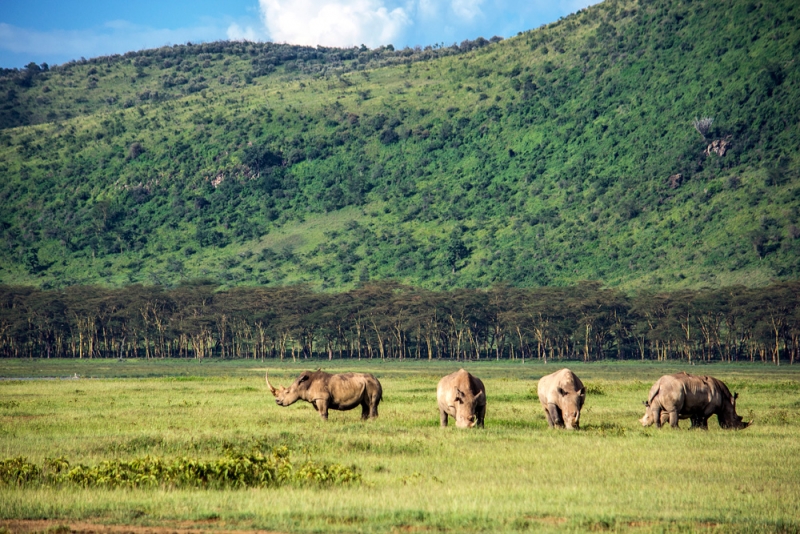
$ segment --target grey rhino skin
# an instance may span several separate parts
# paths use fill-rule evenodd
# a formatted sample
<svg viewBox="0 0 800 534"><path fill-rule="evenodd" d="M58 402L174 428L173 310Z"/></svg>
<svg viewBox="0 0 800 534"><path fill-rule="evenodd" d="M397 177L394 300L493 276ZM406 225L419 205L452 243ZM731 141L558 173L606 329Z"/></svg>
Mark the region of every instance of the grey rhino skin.
<svg viewBox="0 0 800 534"><path fill-rule="evenodd" d="M486 397L485 388L482 381L465 370L461 369L444 377L438 382L437 391L437 401L440 414L440 425L445 428L448 424L448 416L455 417L457 428L470 428L476 426L483 429L486 410Z"/></svg>
<svg viewBox="0 0 800 534"><path fill-rule="evenodd" d="M644 426L655 424L658 429L668 422L672 428L678 428L679 419L691 418L692 428L708 429L708 419L716 413L721 429L745 429L750 423L744 423L741 416L737 415L735 405L738 394L731 395L727 386L721 381L713 377L691 375L684 372L679 372L672 375L666 375L659 378L651 388L647 399L644 403L646 408L645 414L639 421Z"/></svg>
<svg viewBox="0 0 800 534"><path fill-rule="evenodd" d="M556 427L570 429L579 429L580 411L585 401L586 389L578 377L571 371L565 368L541 378L538 383L537 391L540 402L545 412L548 423L551 428Z"/></svg>
<svg viewBox="0 0 800 534"><path fill-rule="evenodd" d="M276 389L270 384L267 372L266 383L276 400L278 406L288 406L301 399L310 403L316 408L323 420L328 420L328 410L350 410L360 405L362 409L361 419L374 418L378 417L378 405L382 398L382 386L374 375L367 373L355 373L331 374L319 370L302 372L298 377L288 388L280 387Z"/></svg>

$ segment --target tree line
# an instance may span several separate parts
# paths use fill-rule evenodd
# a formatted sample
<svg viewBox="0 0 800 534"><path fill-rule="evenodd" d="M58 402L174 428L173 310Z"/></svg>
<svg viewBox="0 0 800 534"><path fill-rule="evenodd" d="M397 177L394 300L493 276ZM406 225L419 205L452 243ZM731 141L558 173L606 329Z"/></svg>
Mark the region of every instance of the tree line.
<svg viewBox="0 0 800 534"><path fill-rule="evenodd" d="M75 286L56 290L0 285L0 357L79 358L234 358L273 359L346 358L483 360L488 359L584 360L622 359L702 361L750 361L793 364L800 355L800 281L782 282L763 288L733 287L630 295L591 281L568 287L466 289L431 291L390 282L370 283L342 293L319 293L305 286L269 287L239 287L223 290L209 281L190 281L174 288L136 285L116 289L93 286Z"/></svg>

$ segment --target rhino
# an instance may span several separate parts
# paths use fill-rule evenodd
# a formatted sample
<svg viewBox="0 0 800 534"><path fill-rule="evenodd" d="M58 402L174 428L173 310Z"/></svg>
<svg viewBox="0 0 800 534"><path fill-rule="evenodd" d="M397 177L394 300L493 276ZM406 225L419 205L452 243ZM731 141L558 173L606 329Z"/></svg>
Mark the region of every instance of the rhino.
<svg viewBox="0 0 800 534"><path fill-rule="evenodd" d="M543 377L539 380L537 390L539 399L545 413L549 426L570 429L579 429L580 417L580 412L586 398L586 388L578 377L571 371L565 368Z"/></svg>
<svg viewBox="0 0 800 534"><path fill-rule="evenodd" d="M732 394L723 382L713 377L692 375L684 372L679 372L671 375L665 375L658 379L650 389L648 400L643 402L646 408L645 414L639 421L645 427L654 424L659 428L668 422L672 428L678 428L679 419L690 419L692 428L708 429L708 419L716 413L720 427L726 429L745 429L750 423L743 422L743 418L736 413L736 401L738 394Z"/></svg>
<svg viewBox="0 0 800 534"><path fill-rule="evenodd" d="M476 426L483 429L486 410L486 394L483 382L462 368L459 370L444 377L439 381L437 388L437 399L440 416L440 423L442 427L448 426L448 416L454 417L457 428L470 428Z"/></svg>
<svg viewBox="0 0 800 534"><path fill-rule="evenodd" d="M305 371L287 388L281 386L277 389L270 384L267 371L266 376L266 382L278 405L286 407L301 399L310 403L314 406L323 420L328 420L328 410L350 410L360 405L362 409L362 420L378 417L378 405L382 398L382 386L374 375L367 373L353 373L331 374L318 370L316 371Z"/></svg>

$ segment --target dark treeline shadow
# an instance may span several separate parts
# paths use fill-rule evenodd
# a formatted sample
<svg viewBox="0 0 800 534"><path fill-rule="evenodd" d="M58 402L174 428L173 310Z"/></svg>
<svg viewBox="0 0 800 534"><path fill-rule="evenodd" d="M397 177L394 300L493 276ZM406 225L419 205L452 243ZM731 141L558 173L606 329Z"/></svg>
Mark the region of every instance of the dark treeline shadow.
<svg viewBox="0 0 800 534"><path fill-rule="evenodd" d="M174 288L134 285L119 289L79 285L59 290L41 290L29 287L0 286L0 357L83 358L236 358L271 359L344 358L485 360L490 359L584 360L622 359L704 361L795 362L800 354L800 281L784 282L761 288L737 287L628 295L616 289L603 288L599 282L585 282L569 287L462 289L436 292L388 282L372 283L343 293L320 293L303 286L275 287L240 287L224 290L209 281L191 281Z"/></svg>

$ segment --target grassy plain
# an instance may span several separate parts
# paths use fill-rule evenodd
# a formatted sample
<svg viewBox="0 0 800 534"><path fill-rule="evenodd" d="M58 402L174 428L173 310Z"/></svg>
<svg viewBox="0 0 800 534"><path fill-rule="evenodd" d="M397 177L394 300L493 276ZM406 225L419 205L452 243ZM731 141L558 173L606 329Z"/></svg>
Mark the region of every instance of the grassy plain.
<svg viewBox="0 0 800 534"><path fill-rule="evenodd" d="M623 531L737 531L798 532L800 523L800 367L770 367L758 365L711 365L687 370L719 377L740 393L738 412L755 423L745 431L721 431L713 418L709 431L642 429L637 421L650 384L659 376L687 366L644 362L568 364L590 387L580 432L549 431L534 393L538 378L561 367L561 363L469 362L464 366L486 382L488 402L486 430L439 429L434 395L438 378L462 365L456 362L341 361L268 363L275 383L288 384L301 369L320 366L329 371L373 371L385 387L379 420L361 423L358 412L332 412L328 423L323 423L307 403L281 408L274 404L263 382L264 363L255 361L129 361L7 360L0 363L0 458L23 455L36 462L59 455L91 465L105 459L145 456L217 458L228 444L287 445L295 458L357 465L363 474L363 484L354 487L227 490L123 490L0 487L0 519L34 519L81 520L112 524L164 526L192 523L216 530L256 528L290 532L375 532L404 531L487 532L619 530ZM16 380L21 378L70 377L77 373L80 379Z"/></svg>

